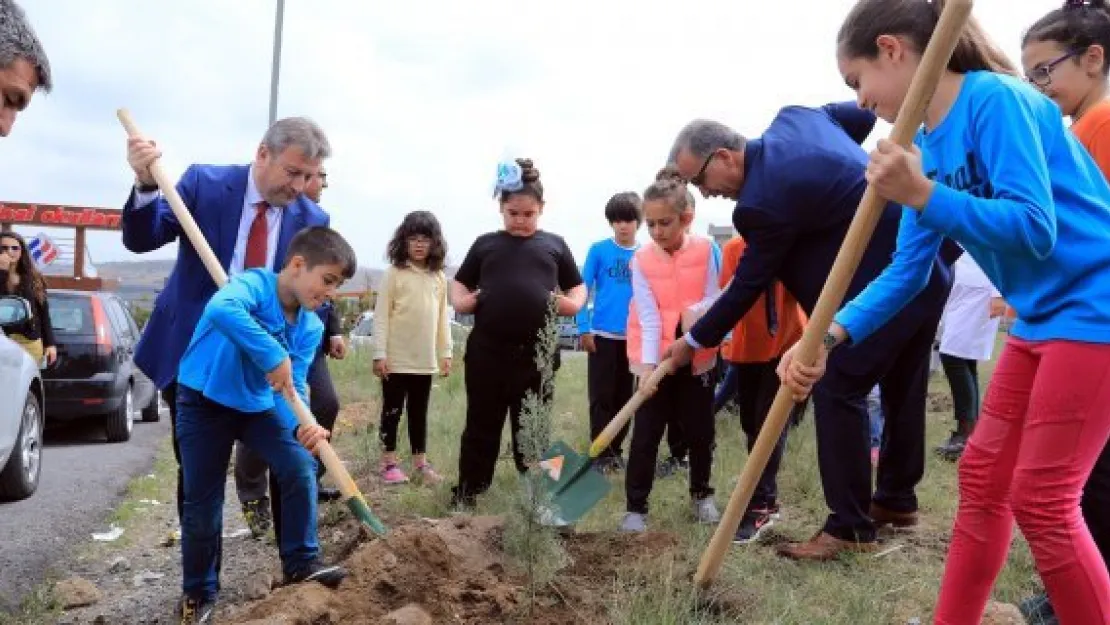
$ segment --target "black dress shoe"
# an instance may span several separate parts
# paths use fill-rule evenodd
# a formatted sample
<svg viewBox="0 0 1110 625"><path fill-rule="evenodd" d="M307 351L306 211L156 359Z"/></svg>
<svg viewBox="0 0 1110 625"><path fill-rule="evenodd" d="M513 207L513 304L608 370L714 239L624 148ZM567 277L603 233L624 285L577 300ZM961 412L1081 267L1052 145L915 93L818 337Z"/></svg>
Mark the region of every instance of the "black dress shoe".
<svg viewBox="0 0 1110 625"><path fill-rule="evenodd" d="M318 501L323 502L329 502L338 501L343 496L340 490L335 488L320 486L318 489Z"/></svg>

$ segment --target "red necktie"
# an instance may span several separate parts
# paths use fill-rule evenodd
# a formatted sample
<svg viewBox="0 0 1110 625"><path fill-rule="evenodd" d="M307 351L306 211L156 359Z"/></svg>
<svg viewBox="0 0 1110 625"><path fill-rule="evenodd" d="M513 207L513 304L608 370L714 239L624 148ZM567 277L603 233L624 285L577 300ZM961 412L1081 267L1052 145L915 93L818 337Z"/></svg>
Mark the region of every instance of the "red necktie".
<svg viewBox="0 0 1110 625"><path fill-rule="evenodd" d="M268 230L267 226L266 213L269 207L267 202L263 201L256 204L256 214L250 228L247 241L244 265L244 270L259 267L264 267L266 263Z"/></svg>

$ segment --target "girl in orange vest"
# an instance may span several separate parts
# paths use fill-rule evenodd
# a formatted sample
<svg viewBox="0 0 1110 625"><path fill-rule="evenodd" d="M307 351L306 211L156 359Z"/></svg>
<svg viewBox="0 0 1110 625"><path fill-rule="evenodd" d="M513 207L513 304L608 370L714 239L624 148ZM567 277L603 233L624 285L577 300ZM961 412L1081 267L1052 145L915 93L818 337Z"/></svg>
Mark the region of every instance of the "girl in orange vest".
<svg viewBox="0 0 1110 625"><path fill-rule="evenodd" d="M653 485L655 462L665 427L675 414L682 420L684 438L689 446L689 482L693 514L698 523L715 524L720 520L710 481L715 430L712 412L715 356L714 350L698 350L692 363L667 376L657 388L647 388L646 382L665 349L688 328L719 292L717 267L709 240L687 234L692 217L687 200L685 183L670 177L662 177L645 190L643 204L644 219L652 240L634 255L632 265L633 297L629 314L627 346L631 370L639 379L640 388L652 395L642 406L635 417L626 480L627 511L620 527L621 531L645 532L649 495Z"/></svg>

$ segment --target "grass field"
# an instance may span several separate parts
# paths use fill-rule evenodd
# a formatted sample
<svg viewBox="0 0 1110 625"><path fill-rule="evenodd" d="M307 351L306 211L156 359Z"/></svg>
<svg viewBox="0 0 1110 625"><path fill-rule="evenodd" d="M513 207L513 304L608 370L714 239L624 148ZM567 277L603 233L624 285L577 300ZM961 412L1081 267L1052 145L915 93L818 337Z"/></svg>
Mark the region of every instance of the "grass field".
<svg viewBox="0 0 1110 625"><path fill-rule="evenodd" d="M931 455L931 448L945 439L951 426L946 380L938 372L931 383L928 438L929 457L925 478L918 490L922 515L922 525L911 533L884 534L880 555L855 556L824 564L800 564L777 557L772 547L777 542L807 538L818 529L826 513L817 467L812 413L791 436L779 481L783 517L757 545L732 548L718 584L746 598L740 623L823 624L905 623L913 616L930 623L957 498L955 466ZM690 520L685 475L658 480L651 498L650 529L671 532L680 537L680 547L649 574L628 573L596 591L610 597L607 614L597 615L597 622L650 624L727 622L698 611L688 578L711 534L710 528L696 527ZM448 515L449 488L456 476L459 441L466 409L461 358L452 377L438 380L433 392L429 429L429 458L448 479L437 489L407 485L394 488L372 504L394 515L440 517ZM330 365L344 404L366 402L361 425L336 441L347 457L365 467L374 467L379 453L376 429L380 384L370 375L371 365L365 352L354 352L347 360ZM589 444L584 356L572 354L565 357L556 384L554 436L581 450ZM718 418L713 482L722 511L747 455L737 416L724 413ZM1009 560L992 595L998 601L1015 603L1035 590L1038 581L1025 542L1016 534ZM478 514L502 514L510 511L509 494L519 486L510 459L502 458L492 492L480 499ZM624 510L623 483L617 475L611 495L578 526L581 531L614 531ZM408 471L405 425L402 421L399 448ZM984 381L989 378L990 365L982 371Z"/></svg>

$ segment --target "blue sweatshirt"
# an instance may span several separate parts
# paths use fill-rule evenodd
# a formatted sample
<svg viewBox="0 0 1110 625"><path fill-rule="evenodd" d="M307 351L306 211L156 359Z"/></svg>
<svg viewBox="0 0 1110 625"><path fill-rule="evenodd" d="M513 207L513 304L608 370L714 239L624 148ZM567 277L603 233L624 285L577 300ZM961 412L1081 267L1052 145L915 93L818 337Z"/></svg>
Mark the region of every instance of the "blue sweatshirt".
<svg viewBox="0 0 1110 625"><path fill-rule="evenodd" d="M275 409L284 423L292 428L297 422L288 403L270 388L264 374L277 366L288 356L291 360L294 384L303 401L307 402L307 371L322 338L324 326L317 315L303 308L298 311L296 323L286 321L277 290L277 275L267 269L251 269L233 278L213 296L204 309L179 367L178 382L201 393L211 400L242 412L252 413Z"/></svg>
<svg viewBox="0 0 1110 625"><path fill-rule="evenodd" d="M1110 343L1110 188L1094 161L1064 125L1060 111L1052 101L1018 79L988 72L967 73L959 94L947 116L930 132L919 132L914 142L922 149L924 172L938 184L923 211L903 208L894 262L870 285L835 317L857 343L878 329L922 288L930 273L929 261L945 235L957 240L973 258L1019 315L1011 333L1024 340L1069 340L1099 343Z"/></svg>
<svg viewBox="0 0 1110 625"><path fill-rule="evenodd" d="M593 295L592 312L589 306L583 306L577 317L579 333L595 333L612 338L625 338L630 302L632 296L631 261L639 245L629 248L622 247L614 239L610 238L594 243L589 249L582 273L584 283Z"/></svg>

